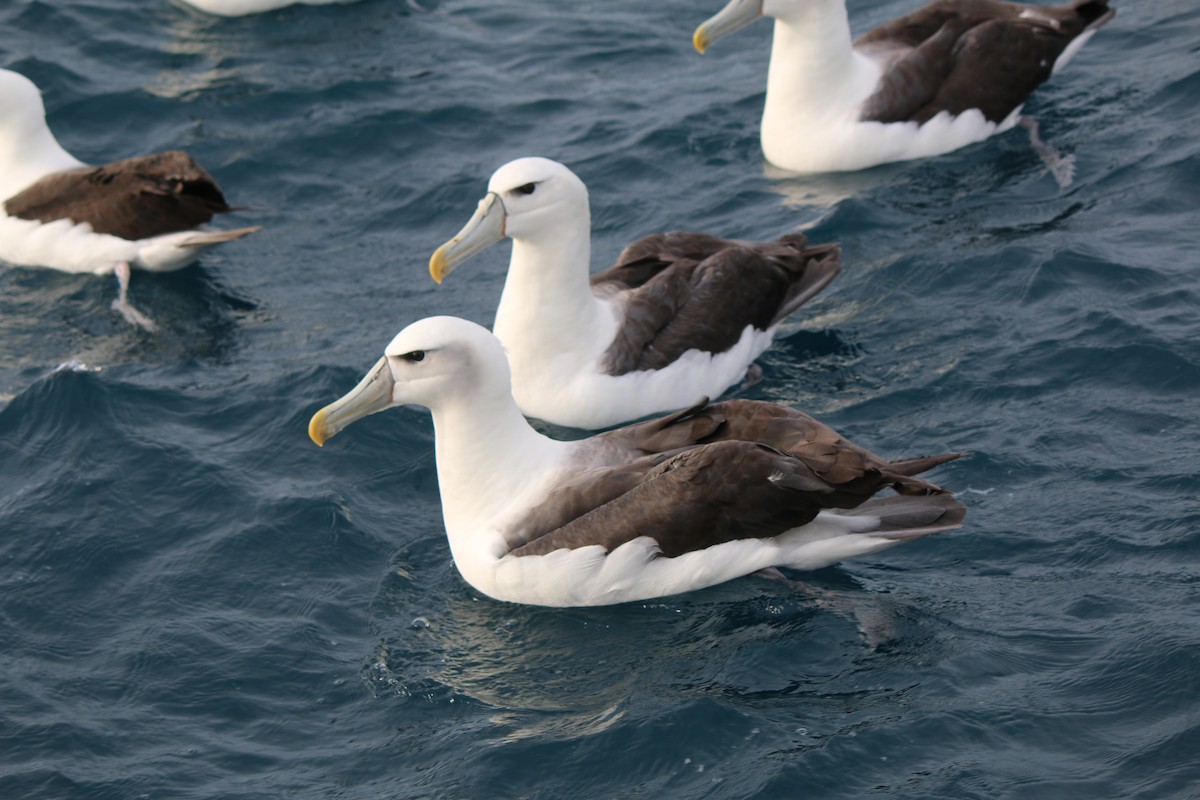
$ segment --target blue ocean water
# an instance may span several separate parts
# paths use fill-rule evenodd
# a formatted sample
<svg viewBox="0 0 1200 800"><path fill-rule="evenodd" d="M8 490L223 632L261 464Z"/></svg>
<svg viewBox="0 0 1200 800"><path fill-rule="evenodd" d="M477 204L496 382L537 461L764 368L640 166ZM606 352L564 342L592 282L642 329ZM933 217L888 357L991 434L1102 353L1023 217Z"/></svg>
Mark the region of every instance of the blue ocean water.
<svg viewBox="0 0 1200 800"><path fill-rule="evenodd" d="M1200 798L1200 404L1200 57L1200 10L1192 0L1132 2L1028 105L1049 141L1078 160L1077 182L1060 190L1018 131L944 157L847 175L788 180L766 171L756 141L770 29L761 23L697 57L689 34L721 2L375 0L222 21L165 0L8 0L0 5L0 61L43 86L52 129L74 155L95 163L159 149L186 148L216 175L241 211L231 224L263 224L264 232L213 252L180 274L133 276L132 301L161 325L154 335L132 328L111 310L113 279L0 266L0 798ZM552 610L500 604L478 595L455 574L442 530L428 416L412 408L370 417L320 451L305 436L310 414L351 387L401 326L435 312L491 323L508 250L498 246L437 287L426 275L427 256L466 221L495 167L522 154L565 161L590 185L598 265L640 234L675 227L762 238L803 227L815 241L841 241L846 270L762 360L764 380L739 394L803 407L877 452L898 456L965 448L975 454L935 473L971 507L964 529L799 578L803 589L753 578L662 601L598 609ZM856 31L911 10L907 0L852 3Z"/></svg>

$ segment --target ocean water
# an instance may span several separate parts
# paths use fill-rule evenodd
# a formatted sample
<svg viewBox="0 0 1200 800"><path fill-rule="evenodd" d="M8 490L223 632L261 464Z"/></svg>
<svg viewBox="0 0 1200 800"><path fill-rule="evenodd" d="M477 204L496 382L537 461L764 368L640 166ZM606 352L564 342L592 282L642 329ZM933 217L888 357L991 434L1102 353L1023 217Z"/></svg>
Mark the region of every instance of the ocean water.
<svg viewBox="0 0 1200 800"><path fill-rule="evenodd" d="M115 280L0 265L0 798L1200 798L1200 256L1200 9L1193 0L1133 2L1027 105L1049 142L1078 160L1076 183L1060 190L1018 130L947 156L841 176L789 179L765 170L757 139L770 27L761 23L696 56L689 34L720 2L380 0L222 21L165 0L4 0L0 5L0 61L43 86L51 125L66 148L88 162L183 147L207 165L242 211L224 224L265 226L175 275L134 274L131 300L161 325L154 335L129 327L110 308ZM763 238L802 228L816 241L841 241L846 269L761 360L765 379L738 394L803 407L875 451L896 456L962 449L975 453L934 473L970 507L965 528L780 584L751 577L689 595L609 608L554 610L495 603L467 587L453 569L441 524L429 418L414 408L370 417L319 450L305 436L310 414L348 389L404 324L435 312L492 322L508 250L497 246L437 286L427 277L427 256L467 220L496 166L523 154L567 162L590 186L598 265L640 234L676 227ZM912 9L908 0L852 3L856 32Z"/></svg>

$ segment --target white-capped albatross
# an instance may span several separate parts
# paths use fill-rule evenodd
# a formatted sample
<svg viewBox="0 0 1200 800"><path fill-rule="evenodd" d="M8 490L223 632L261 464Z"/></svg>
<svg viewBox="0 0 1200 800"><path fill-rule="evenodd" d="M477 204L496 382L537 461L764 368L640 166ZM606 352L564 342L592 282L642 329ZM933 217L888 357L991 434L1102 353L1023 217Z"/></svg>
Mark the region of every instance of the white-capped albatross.
<svg viewBox="0 0 1200 800"><path fill-rule="evenodd" d="M692 43L702 54L712 42L762 17L774 17L775 23L760 141L767 160L778 167L798 173L858 170L879 164L943 154L1024 123L1034 146L1062 185L1070 183L1074 165L1040 142L1033 119L1019 117L1022 105L1033 91L1068 62L1081 46L1115 14L1106 0L1076 0L1064 6L1050 7L989 0L938 0L909 15L871 30L852 43L844 0L734 0L696 29Z"/></svg>
<svg viewBox="0 0 1200 800"><path fill-rule="evenodd" d="M266 12L283 8L293 5L316 5L347 4L358 0L183 0L183 2L202 11L215 15L228 17L241 16Z"/></svg>
<svg viewBox="0 0 1200 800"><path fill-rule="evenodd" d="M433 317L411 324L394 338L377 364L351 392L313 415L308 432L318 446L361 417L403 404L425 405L433 414L436 462L445 526L454 562L467 583L496 600L547 606L593 606L648 599L699 589L769 568L817 569L961 525L966 509L942 488L914 476L963 454L955 453L889 462L853 444L802 412L764 401L735 400L692 408L576 441L552 440L531 428L510 394L510 374L500 342L483 327L455 317ZM873 497L887 487L898 495Z"/></svg>
<svg viewBox="0 0 1200 800"><path fill-rule="evenodd" d="M463 230L436 251L430 261L431 276L439 283L463 261L506 236L513 241L511 258L493 329L508 353L517 403L527 415L560 425L596 429L692 404L702 397L715 397L740 380L755 358L768 347L780 322L831 282L840 270L840 249L834 244L809 245L803 234L790 234L771 242L729 240L705 234L678 231L647 236L626 247L612 267L590 276L590 214L587 188L565 165L543 158L522 158L502 166L490 179L488 192Z"/></svg>
<svg viewBox="0 0 1200 800"><path fill-rule="evenodd" d="M208 248L259 231L258 227L219 231L199 229L217 214L232 211L215 180L186 153L171 151L95 166L85 164L64 151L48 128L41 94L31 80L13 71L0 68L0 261L22 266L40 266L68 272L117 273L120 295L113 305L130 322L153 330L153 323L128 303L127 292L131 266L153 271L172 271L186 266Z"/></svg>

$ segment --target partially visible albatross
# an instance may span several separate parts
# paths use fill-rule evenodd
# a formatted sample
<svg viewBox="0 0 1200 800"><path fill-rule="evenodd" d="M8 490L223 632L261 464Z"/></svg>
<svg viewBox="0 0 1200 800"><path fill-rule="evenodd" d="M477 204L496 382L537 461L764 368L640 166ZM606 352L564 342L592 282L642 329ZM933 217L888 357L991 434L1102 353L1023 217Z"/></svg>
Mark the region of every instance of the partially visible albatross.
<svg viewBox="0 0 1200 800"><path fill-rule="evenodd" d="M692 42L702 54L712 42L764 16L776 19L760 138L766 160L779 167L799 173L858 170L879 164L943 154L1023 123L1028 128L1033 144L1061 184L1069 184L1074 166L1040 141L1034 121L1019 114L1030 93L1066 64L1089 38L1115 14L1106 0L1076 0L1064 6L1049 7L990 0L938 0L909 15L873 29L852 43L844 0L731 0L725 8L696 29Z"/></svg>
<svg viewBox="0 0 1200 800"><path fill-rule="evenodd" d="M509 371L500 342L482 326L454 317L433 317L411 324L394 338L377 364L351 392L313 415L308 432L318 446L361 417L403 404L425 405L433 414L437 468L445 526L454 562L467 583L496 600L547 606L593 606L641 600L691 591L778 566L811 571L961 525L966 511L949 493L915 475L964 454L954 453L889 462L852 443L808 415L781 405L744 399L705 405L574 441L552 440L531 428L511 396ZM899 494L873 497L887 487Z"/></svg>
<svg viewBox="0 0 1200 800"><path fill-rule="evenodd" d="M276 10L293 5L323 5L351 3L358 0L182 0L187 4L207 13L227 17L242 16Z"/></svg>
<svg viewBox="0 0 1200 800"><path fill-rule="evenodd" d="M650 235L626 247L614 266L590 276L590 214L587 188L565 165L543 158L522 158L502 166L491 178L486 195L463 230L436 251L429 264L432 277L439 283L463 261L506 236L514 241L511 258L493 329L508 353L517 403L526 414L560 425L596 429L692 404L702 397L716 397L741 379L756 357L768 347L780 322L831 282L840 270L840 249L834 244L809 245L803 234L790 234L771 242L742 241L680 231Z"/></svg>
<svg viewBox="0 0 1200 800"><path fill-rule="evenodd" d="M13 71L0 69L0 260L17 265L46 267L68 272L116 273L119 284L119 297L112 305L130 322L153 330L154 324L126 300L131 266L153 271L172 271L186 266L208 248L259 231L258 226L219 231L198 229L217 214L232 211L215 180L186 153L171 151L89 167L65 151L47 127L41 93L30 80Z"/></svg>

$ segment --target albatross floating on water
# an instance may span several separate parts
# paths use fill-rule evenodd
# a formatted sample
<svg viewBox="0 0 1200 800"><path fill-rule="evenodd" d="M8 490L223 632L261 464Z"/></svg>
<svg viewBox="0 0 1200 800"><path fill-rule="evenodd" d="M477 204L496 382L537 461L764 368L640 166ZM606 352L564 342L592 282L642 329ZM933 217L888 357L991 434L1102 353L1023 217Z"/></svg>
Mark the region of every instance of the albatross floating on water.
<svg viewBox="0 0 1200 800"><path fill-rule="evenodd" d="M851 42L845 0L735 0L696 29L692 42L701 54L714 41L762 17L774 17L775 25L761 133L762 148L769 163L794 172L843 171L946 153L1023 123L1034 145L1061 185L1070 184L1074 166L1040 141L1034 120L1020 117L1020 109L1033 90L1064 66L1091 36L1115 14L1106 0L1078 0L1057 8L988 0L939 0L907 16L884 25Z"/></svg>
<svg viewBox="0 0 1200 800"><path fill-rule="evenodd" d="M205 12L216 15L230 17L261 13L299 4L310 5L324 5L355 2L358 0L182 0L187 4Z"/></svg>
<svg viewBox="0 0 1200 800"><path fill-rule="evenodd" d="M966 510L949 493L915 475L963 455L956 453L889 462L855 445L804 413L773 403L741 400L699 406L569 443L544 437L529 425L511 396L509 371L500 342L484 328L456 317L435 317L415 322L392 339L383 357L351 392L315 414L308 431L318 446L361 417L403 404L425 405L433 413L437 467L445 525L453 558L466 582L497 600L548 606L605 605L682 593L777 566L811 571L961 525ZM890 486L899 494L877 498L873 495Z"/></svg>
<svg viewBox="0 0 1200 800"><path fill-rule="evenodd" d="M840 250L833 244L809 246L803 234L791 234L772 242L736 241L699 233L675 232L650 235L626 247L612 267L590 276L590 215L587 190L582 181L564 165L544 158L521 158L500 168L491 178L487 194L466 226L431 257L430 273L439 284L458 264L506 236L513 240L512 255L493 330L508 352L516 401L526 414L560 425L595 429L695 403L701 397L716 397L743 377L754 359L768 347L780 322L826 286L840 271Z"/></svg>
<svg viewBox="0 0 1200 800"><path fill-rule="evenodd" d="M184 152L165 152L89 167L63 150L48 128L40 92L32 82L18 73L0 68L0 260L17 265L46 267L68 272L117 273L120 297L112 304L130 322L153 330L153 323L128 303L127 294L131 266L153 271L172 271L186 266L208 248L259 231L258 227L219 231L197 230L216 214L231 211L216 181Z"/></svg>

